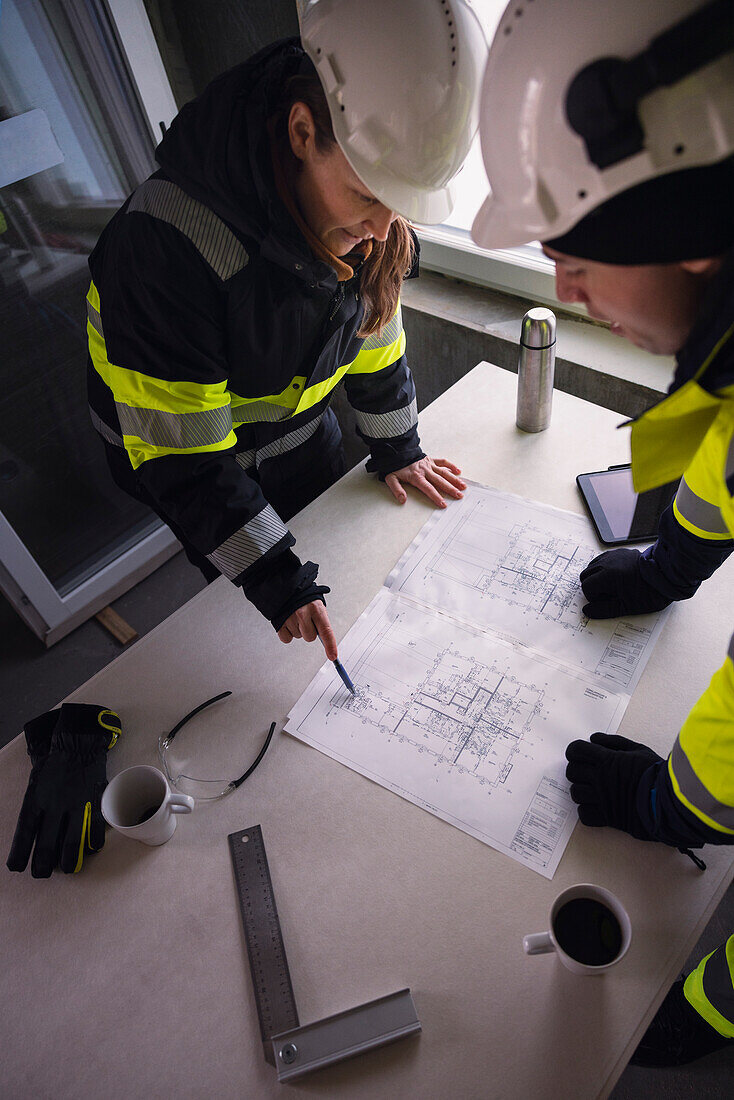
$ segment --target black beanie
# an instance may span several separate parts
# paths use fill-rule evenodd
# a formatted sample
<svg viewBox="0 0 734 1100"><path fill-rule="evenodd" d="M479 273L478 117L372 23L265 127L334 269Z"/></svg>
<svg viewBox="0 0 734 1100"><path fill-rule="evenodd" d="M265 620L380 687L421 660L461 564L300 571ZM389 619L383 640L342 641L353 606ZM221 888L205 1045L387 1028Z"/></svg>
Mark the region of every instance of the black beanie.
<svg viewBox="0 0 734 1100"><path fill-rule="evenodd" d="M605 263L625 265L661 264L718 256L734 246L734 156L716 164L688 169L664 175L635 186L613 197L587 215L564 235L542 242L553 249L571 256Z"/></svg>

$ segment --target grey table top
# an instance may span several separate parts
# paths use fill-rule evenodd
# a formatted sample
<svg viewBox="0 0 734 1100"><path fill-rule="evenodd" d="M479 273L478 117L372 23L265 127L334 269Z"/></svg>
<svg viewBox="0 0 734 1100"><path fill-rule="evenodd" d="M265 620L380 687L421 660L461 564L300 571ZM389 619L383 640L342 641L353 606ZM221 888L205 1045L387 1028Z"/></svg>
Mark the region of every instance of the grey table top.
<svg viewBox="0 0 734 1100"><path fill-rule="evenodd" d="M109 831L104 852L88 861L81 874L40 881L5 871L0 896L2 1093L15 1097L264 1097L281 1093L274 1071L264 1062L226 839L229 833L259 823L263 829L301 1021L307 1023L409 985L423 1026L422 1034L290 1085L291 1094L348 1097L587 1097L607 1095L734 874L734 851L707 849L704 875L674 849L639 843L617 832L577 827L552 882L291 738L279 733L255 775L236 793L181 819L170 844L150 849ZM72 695L73 700L105 704L121 712L124 733L107 762L109 777L133 763L157 763L156 736L202 700L229 688L233 698L197 719L214 752L249 762L272 719L283 719L324 659L319 646L296 643L284 648L239 592L223 579L212 584ZM539 436L522 435L514 427L515 376L481 363L421 415L421 440L430 454L455 460L473 480L580 513L574 475L628 458L628 435L614 430L622 417L557 391L551 427ZM320 562L337 637L344 635L430 513L428 504L414 496L400 508L360 466L291 522L301 556ZM722 569L690 602L674 607L619 730L666 753L690 707L723 659L731 627L728 580ZM524 957L522 935L545 929L552 898L579 880L596 882L618 893L633 919L633 943L625 960L603 977L578 978L551 956ZM0 843L8 848L29 771L23 741L18 738L0 753Z"/></svg>

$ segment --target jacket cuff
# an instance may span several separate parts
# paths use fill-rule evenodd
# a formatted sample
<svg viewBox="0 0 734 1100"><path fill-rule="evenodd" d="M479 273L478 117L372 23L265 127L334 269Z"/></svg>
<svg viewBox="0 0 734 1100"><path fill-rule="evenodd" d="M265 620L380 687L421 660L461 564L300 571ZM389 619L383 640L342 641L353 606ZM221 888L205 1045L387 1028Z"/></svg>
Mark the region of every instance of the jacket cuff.
<svg viewBox="0 0 734 1100"><path fill-rule="evenodd" d="M246 597L264 617L270 620L277 631L284 621L298 608L320 597L330 589L314 584L319 567L311 562L304 563L288 548L282 553L262 561L241 578L240 584Z"/></svg>
<svg viewBox="0 0 734 1100"><path fill-rule="evenodd" d="M378 474L380 480L384 480L387 475L405 467L425 457L425 453L421 448L417 431L414 427L408 436L400 440L388 442L369 440L371 455L366 465L367 472Z"/></svg>
<svg viewBox="0 0 734 1100"><path fill-rule="evenodd" d="M641 554L640 573L643 580L670 601L687 599L693 596L702 582L710 577L729 556L734 548L734 541L707 540L696 536L682 527L675 518L671 504L661 516L657 542Z"/></svg>
<svg viewBox="0 0 734 1100"><path fill-rule="evenodd" d="M651 839L678 848L682 847L699 848L708 843L717 844L731 844L734 838L707 826L684 806L676 796L671 783L666 759L651 766L641 777L637 792L637 810L643 824L650 833Z"/></svg>

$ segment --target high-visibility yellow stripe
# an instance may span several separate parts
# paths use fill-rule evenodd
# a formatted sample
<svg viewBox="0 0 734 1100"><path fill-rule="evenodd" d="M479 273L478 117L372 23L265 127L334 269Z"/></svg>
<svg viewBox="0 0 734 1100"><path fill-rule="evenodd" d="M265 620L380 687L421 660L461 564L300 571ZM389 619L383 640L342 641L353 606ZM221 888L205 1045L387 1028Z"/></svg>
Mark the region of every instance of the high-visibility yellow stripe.
<svg viewBox="0 0 734 1100"><path fill-rule="evenodd" d="M734 830L724 827L694 805L682 791L672 766L672 762L670 758L668 760L668 769L674 791L677 797L694 816L713 829L725 834L734 835Z"/></svg>
<svg viewBox="0 0 734 1100"><path fill-rule="evenodd" d="M406 336L403 330L395 341L388 346L371 350L363 348L348 368L350 374L362 374L375 373L393 364L404 354L406 345Z"/></svg>
<svg viewBox="0 0 734 1100"><path fill-rule="evenodd" d="M673 503L673 510L676 520L682 527L698 537L711 541L727 541L732 539L732 533L727 530L726 532L712 532L697 526L693 523L680 511L676 498Z"/></svg>
<svg viewBox="0 0 734 1100"><path fill-rule="evenodd" d="M229 396L227 392L227 381L202 384L191 382L170 381L147 375L111 364L107 358L104 342L92 328L96 341L102 345L104 358L92 356L95 369L105 383L112 391L116 401L138 408L149 409L178 414L208 410L229 405ZM90 351L92 348L92 338L90 334ZM88 322L88 333L91 326Z"/></svg>
<svg viewBox="0 0 734 1100"><path fill-rule="evenodd" d="M77 860L73 874L78 872L82 869L85 841L89 841L89 846L91 851L91 803L87 802L85 806Z"/></svg>
<svg viewBox="0 0 734 1100"><path fill-rule="evenodd" d="M707 964L716 952L710 952L686 978L683 989L685 997L702 1018L708 1022L718 1033L727 1038L734 1038L734 1022L724 1017L712 1003L707 996L704 989L704 976ZM734 983L734 936L730 936L725 945L715 950L725 950L727 963Z"/></svg>
<svg viewBox="0 0 734 1100"><path fill-rule="evenodd" d="M112 737L107 747L109 751L115 745L121 733L121 721L119 715L115 712L109 709L103 709L98 713L97 720L100 726L112 733ZM102 719L105 716L110 716L116 720L116 724L110 724Z"/></svg>
<svg viewBox="0 0 734 1100"><path fill-rule="evenodd" d="M726 487L724 473L734 431L734 403L727 401L722 406L717 416L702 440L692 460L686 470L674 504L674 513L680 525L699 537L714 541L734 538L734 510L731 504L731 495Z"/></svg>
<svg viewBox="0 0 734 1100"><path fill-rule="evenodd" d="M231 402L226 379L220 382L201 384L186 381L180 382L164 380L112 364L108 358L105 339L88 319L87 330L90 354L95 370L112 392L117 404L176 415L181 415L227 408ZM232 429L226 437L211 444L198 443L191 447L158 446L133 434L123 434L123 441L132 465L135 470L145 461L170 454L204 453L229 449L237 443L236 433ZM92 281L88 294L88 300L96 311L100 313L100 300L96 286Z"/></svg>
<svg viewBox="0 0 734 1100"><path fill-rule="evenodd" d="M251 417L246 414L249 406L263 404L277 406L280 410L287 410L280 415L272 417L266 416L261 419L280 419L292 413L298 405L303 395L306 380L306 376L299 375L293 377L288 384L280 394L245 398L231 391L232 418L235 423L252 422L260 418L256 416Z"/></svg>
<svg viewBox="0 0 734 1100"><path fill-rule="evenodd" d="M213 453L228 449L236 444L236 436L233 431L230 437L222 442L209 445L198 445L194 448L180 448L156 446L136 437L127 435L123 436L124 444L133 469L138 469L144 462L169 455L179 455Z"/></svg>
<svg viewBox="0 0 734 1100"><path fill-rule="evenodd" d="M90 350L95 368L104 382L112 391L116 400L128 405L174 413L204 411L229 404L229 396L227 392L227 380L202 384L186 381L168 381L112 364L108 358L105 340L88 321L87 328ZM99 313L99 295L93 282L87 298Z"/></svg>
<svg viewBox="0 0 734 1100"><path fill-rule="evenodd" d="M339 383L344 375L349 371L350 363L339 367L332 376L312 386L306 388L299 402L294 415L298 414L314 406L326 398Z"/></svg>
<svg viewBox="0 0 734 1100"><path fill-rule="evenodd" d="M734 639L724 663L712 678L708 688L695 704L682 727L668 762L668 771L676 797L698 818L713 829L728 835L734 835L734 829L727 826L714 814L731 821L734 810L734 665Z"/></svg>

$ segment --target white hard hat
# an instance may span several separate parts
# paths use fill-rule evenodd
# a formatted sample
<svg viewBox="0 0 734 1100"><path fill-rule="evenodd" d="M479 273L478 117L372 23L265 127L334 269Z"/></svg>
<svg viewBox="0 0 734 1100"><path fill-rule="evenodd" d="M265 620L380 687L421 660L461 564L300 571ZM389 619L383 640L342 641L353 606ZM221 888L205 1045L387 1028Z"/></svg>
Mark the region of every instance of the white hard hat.
<svg viewBox="0 0 734 1100"><path fill-rule="evenodd" d="M731 0L613 0L515 0L505 11L491 47L481 97L480 129L483 158L491 192L471 227L474 241L487 248L505 248L536 239L547 240L561 236L607 200L641 184L680 170L717 163L734 152L734 16Z"/></svg>
<svg viewBox="0 0 734 1100"><path fill-rule="evenodd" d="M429 224L445 221L453 206L451 181L462 165L477 129L479 90L488 51L482 28L467 0L303 0L299 6L302 44L315 66L326 95L336 141L361 181L384 205L411 220Z"/></svg>

